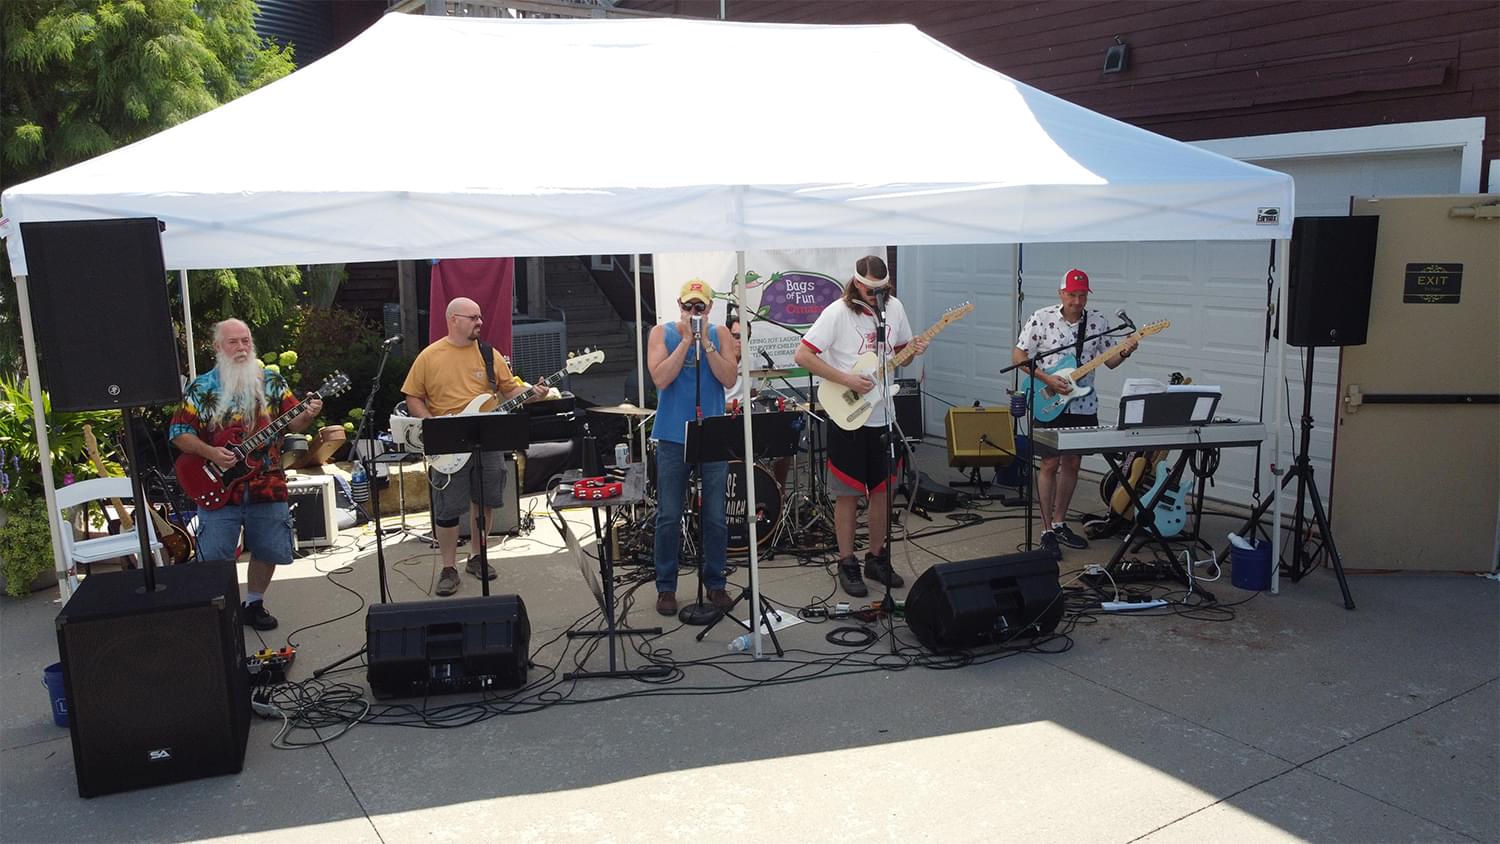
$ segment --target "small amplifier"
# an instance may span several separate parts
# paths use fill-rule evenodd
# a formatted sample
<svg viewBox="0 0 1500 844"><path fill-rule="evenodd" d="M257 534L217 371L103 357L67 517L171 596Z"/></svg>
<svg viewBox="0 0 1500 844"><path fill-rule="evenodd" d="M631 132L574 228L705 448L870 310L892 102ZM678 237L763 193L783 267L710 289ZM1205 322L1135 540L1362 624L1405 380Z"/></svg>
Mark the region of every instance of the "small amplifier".
<svg viewBox="0 0 1500 844"><path fill-rule="evenodd" d="M381 699L515 688L525 685L529 659L530 624L524 603L518 595L494 595L490 596L371 605L366 619L368 683L375 697Z"/></svg>
<svg viewBox="0 0 1500 844"><path fill-rule="evenodd" d="M288 476L288 500L295 531L295 544L297 548L330 546L335 544L338 534L335 504L334 477L328 475Z"/></svg>

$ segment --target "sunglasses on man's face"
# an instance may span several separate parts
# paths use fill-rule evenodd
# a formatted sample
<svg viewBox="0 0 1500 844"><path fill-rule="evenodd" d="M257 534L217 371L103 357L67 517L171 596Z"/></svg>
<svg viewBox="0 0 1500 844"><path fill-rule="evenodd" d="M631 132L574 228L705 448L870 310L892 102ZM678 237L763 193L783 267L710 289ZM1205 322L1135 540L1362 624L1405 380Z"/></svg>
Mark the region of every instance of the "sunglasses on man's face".
<svg viewBox="0 0 1500 844"><path fill-rule="evenodd" d="M695 314L704 314L707 310L708 306L703 303L696 302L692 303L680 303L680 307L685 311L690 311Z"/></svg>

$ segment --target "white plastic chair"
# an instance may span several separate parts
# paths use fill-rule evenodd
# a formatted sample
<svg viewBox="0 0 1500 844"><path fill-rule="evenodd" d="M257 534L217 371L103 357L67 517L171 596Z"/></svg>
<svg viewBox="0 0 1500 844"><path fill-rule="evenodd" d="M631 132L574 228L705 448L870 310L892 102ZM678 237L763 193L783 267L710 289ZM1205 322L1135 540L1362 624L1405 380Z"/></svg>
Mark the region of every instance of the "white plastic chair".
<svg viewBox="0 0 1500 844"><path fill-rule="evenodd" d="M135 529L107 536L79 540L75 539L72 521L64 516L69 509L94 501L106 502L110 498L133 499L131 480L125 477L87 479L58 489L56 493L61 529L63 555L69 560L69 574L75 574L77 564L90 564L128 555L138 555L140 546L136 530L145 529L152 553L158 565L164 565L163 546L156 534L149 514L139 506L133 513Z"/></svg>

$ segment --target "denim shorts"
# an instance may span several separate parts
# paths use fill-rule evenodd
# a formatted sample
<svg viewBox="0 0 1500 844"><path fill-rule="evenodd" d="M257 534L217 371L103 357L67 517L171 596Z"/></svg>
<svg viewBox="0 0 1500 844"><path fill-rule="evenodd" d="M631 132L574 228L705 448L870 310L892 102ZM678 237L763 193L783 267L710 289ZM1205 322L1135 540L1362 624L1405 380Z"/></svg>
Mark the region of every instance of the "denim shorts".
<svg viewBox="0 0 1500 844"><path fill-rule="evenodd" d="M242 526L244 533L244 545L249 550L252 560L281 565L292 563L294 529L288 501L241 504L228 504L216 510L200 509L198 513L198 559L213 561L232 561L236 559Z"/></svg>

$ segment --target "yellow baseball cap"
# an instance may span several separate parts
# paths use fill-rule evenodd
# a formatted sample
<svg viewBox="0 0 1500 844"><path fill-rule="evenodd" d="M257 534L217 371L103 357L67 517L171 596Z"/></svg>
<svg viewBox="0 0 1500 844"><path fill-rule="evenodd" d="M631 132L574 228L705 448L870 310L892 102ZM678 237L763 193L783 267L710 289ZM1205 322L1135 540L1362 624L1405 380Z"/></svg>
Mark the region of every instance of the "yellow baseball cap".
<svg viewBox="0 0 1500 844"><path fill-rule="evenodd" d="M678 301L685 302L696 300L711 305L713 298L713 292L707 283L700 279L695 278L686 282L682 287L679 294Z"/></svg>

